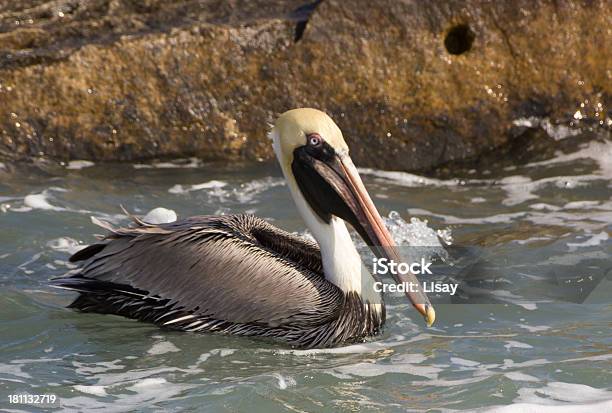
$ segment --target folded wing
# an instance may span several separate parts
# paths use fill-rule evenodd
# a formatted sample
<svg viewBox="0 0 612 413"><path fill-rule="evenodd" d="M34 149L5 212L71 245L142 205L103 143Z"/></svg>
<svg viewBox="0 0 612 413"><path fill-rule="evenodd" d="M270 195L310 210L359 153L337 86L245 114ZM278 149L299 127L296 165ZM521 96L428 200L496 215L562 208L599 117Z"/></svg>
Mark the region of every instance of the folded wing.
<svg viewBox="0 0 612 413"><path fill-rule="evenodd" d="M322 274L320 252L316 244L285 232L255 217L247 215L202 216L167 224L151 225L140 222L134 227L116 229L103 224L111 233L105 240L76 253L71 260L84 262L77 274L54 280L53 285L81 292L80 300L99 312L104 306L104 300L108 299L109 312L118 312L115 308L136 305L140 302L148 308L160 308L167 312L168 317L159 319L165 323L172 321L170 311L181 317L215 320L232 323L251 324L274 327L281 326L316 326L333 320L340 311L343 298L341 291L334 285L326 281ZM94 298L96 305L90 304Z"/></svg>

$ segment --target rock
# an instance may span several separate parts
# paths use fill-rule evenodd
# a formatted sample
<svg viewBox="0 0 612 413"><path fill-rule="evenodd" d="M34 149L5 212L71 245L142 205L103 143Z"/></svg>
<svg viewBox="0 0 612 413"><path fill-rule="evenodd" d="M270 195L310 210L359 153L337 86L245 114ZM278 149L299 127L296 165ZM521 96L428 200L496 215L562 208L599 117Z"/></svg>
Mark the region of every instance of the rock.
<svg viewBox="0 0 612 413"><path fill-rule="evenodd" d="M55 160L126 160L194 156L207 160L271 159L272 153L266 132L277 114L294 107L309 106L327 110L342 128L357 165L398 170L429 170L476 158L495 159L495 152L513 144L526 128L515 120L530 117L548 118L551 123L572 121L609 127L612 80L609 64L612 59L611 9L608 2L520 1L515 2L354 0L294 1L263 1L63 0L16 0L0 6L0 160L26 160L42 156Z"/></svg>

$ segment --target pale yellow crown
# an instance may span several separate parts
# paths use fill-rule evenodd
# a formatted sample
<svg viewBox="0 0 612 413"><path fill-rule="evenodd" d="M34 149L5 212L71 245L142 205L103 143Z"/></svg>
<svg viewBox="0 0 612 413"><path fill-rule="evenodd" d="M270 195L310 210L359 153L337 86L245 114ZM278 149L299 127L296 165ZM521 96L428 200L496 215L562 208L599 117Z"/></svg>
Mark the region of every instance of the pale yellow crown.
<svg viewBox="0 0 612 413"><path fill-rule="evenodd" d="M290 164L293 159L293 151L297 148L307 144L307 135L313 133L317 133L331 146L338 152L347 152L348 148L341 131L331 118L325 113L319 110L310 108L301 108L288 111L279 116L271 132L277 154L281 163Z"/></svg>

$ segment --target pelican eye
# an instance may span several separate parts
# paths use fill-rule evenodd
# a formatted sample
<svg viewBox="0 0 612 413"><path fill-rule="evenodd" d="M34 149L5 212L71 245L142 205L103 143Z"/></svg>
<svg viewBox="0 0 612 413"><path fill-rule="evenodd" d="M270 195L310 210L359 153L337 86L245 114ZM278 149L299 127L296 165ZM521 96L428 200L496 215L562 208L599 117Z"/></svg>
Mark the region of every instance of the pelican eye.
<svg viewBox="0 0 612 413"><path fill-rule="evenodd" d="M307 141L309 146L313 146L314 147L318 146L322 143L323 139L322 138L319 134L315 133L314 133L307 135Z"/></svg>
<svg viewBox="0 0 612 413"><path fill-rule="evenodd" d="M327 159L331 159L335 154L334 148L325 141L322 136L317 133L312 133L307 135L306 136L306 145L302 146L301 149L310 156L316 159L323 160Z"/></svg>

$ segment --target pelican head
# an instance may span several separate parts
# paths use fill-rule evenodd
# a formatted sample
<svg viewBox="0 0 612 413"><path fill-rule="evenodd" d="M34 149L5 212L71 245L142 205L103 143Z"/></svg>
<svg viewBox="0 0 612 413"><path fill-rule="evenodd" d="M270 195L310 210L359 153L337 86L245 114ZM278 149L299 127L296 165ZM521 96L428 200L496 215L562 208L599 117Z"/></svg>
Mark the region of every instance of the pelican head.
<svg viewBox="0 0 612 413"><path fill-rule="evenodd" d="M327 114L316 109L302 108L283 113L277 120L270 134L275 152L289 186L295 202L304 220L320 246L326 278L347 292L355 290L362 295L369 296L371 287L355 286L360 277L361 261L343 222L350 224L378 257L400 262L401 258L393 240L363 184L355 166L349 156L349 151L340 129ZM413 305L424 317L429 326L435 320L435 310L420 286L418 290L405 293ZM421 285L413 274L402 275L395 274L396 282L411 282L415 285Z"/></svg>

